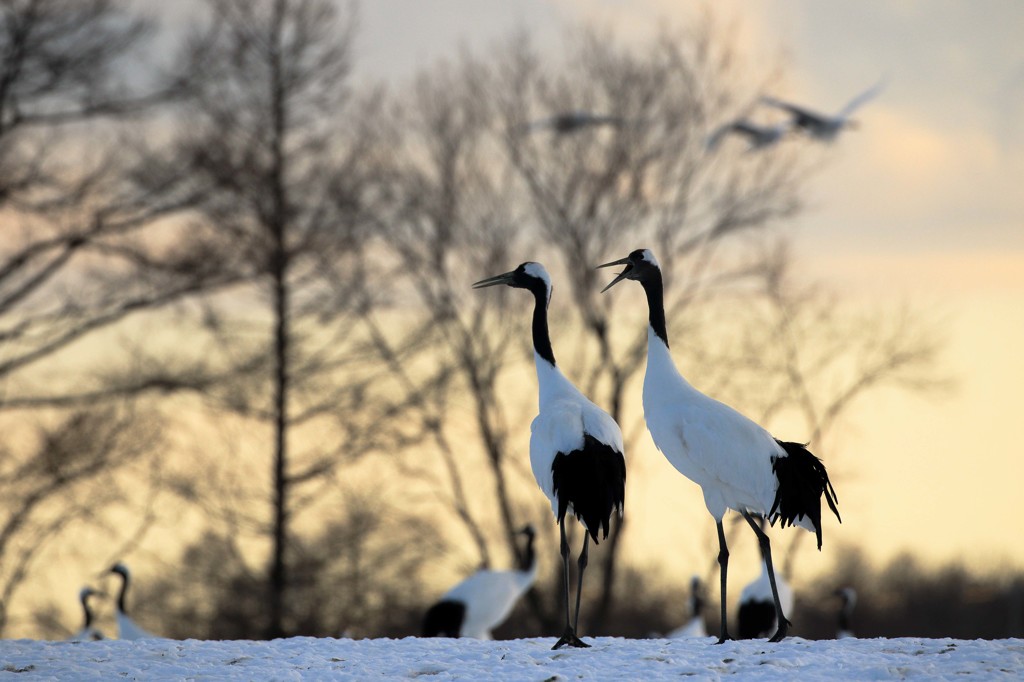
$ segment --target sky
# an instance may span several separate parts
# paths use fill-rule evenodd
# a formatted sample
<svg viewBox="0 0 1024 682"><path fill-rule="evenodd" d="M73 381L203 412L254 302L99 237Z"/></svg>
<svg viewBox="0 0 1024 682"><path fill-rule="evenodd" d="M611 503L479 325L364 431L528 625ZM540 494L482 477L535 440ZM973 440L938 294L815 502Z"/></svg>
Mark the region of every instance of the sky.
<svg viewBox="0 0 1024 682"><path fill-rule="evenodd" d="M809 0L730 0L714 3L715 10L738 21L747 55L780 63L785 72L780 91L770 93L824 112L837 111L856 95L884 78L883 92L857 112L860 129L845 134L823 152L823 167L805 186L806 209L789 224L801 270L852 300L884 306L908 305L939 324L946 341L942 370L956 383L953 391L929 398L897 392L876 393L853 412L843 453L843 469L856 471L840 489L844 525L825 532L865 546L880 560L906 549L937 561L959 558L983 567L1008 561L1024 567L1024 516L1015 511L1024 474L1024 447L1016 436L1024 377L1024 111L1024 4L1016 0L988 0L982 4L943 0L868 0L852 4ZM653 38L662 23L684 27L701 5L670 0L367 0L361 4L356 75L401 84L418 69L465 46L480 50L516 30L527 29L544 49L556 51L565 29L581 22L613 27L620 39L640 42ZM666 475L646 505L701 504L698 492L662 461L642 464ZM142 3L174 21L186 21L195 3ZM659 541L654 528L649 537L637 541Z"/></svg>
<svg viewBox="0 0 1024 682"><path fill-rule="evenodd" d="M847 101L883 78L887 84L881 95L858 111L859 129L840 138L825 152L824 167L806 186L806 210L790 225L801 268L848 298L884 305L907 304L938 323L947 342L942 368L956 383L953 391L929 398L893 392L876 394L853 413L843 468L857 470L840 491L845 524L826 533L864 544L881 560L906 549L939 562L958 558L982 568L1007 561L1024 566L1024 517L1015 511L1024 469L1017 432L1024 368L1024 70L1020 38L1024 29L1024 4L1010 0L973 4L949 0L888 2L822 3L811 0L755 0L717 3L715 7L739 22L747 51L783 64L785 90L773 94L824 112L838 111ZM555 51L564 28L580 21L613 26L621 39L643 41L655 35L660 21L684 26L695 5L667 0L523 0L515 3L493 0L376 0L363 4L357 71L398 83L436 58L452 55L459 44L481 49L515 29L526 28L542 46ZM700 495L679 480L649 502L657 506Z"/></svg>

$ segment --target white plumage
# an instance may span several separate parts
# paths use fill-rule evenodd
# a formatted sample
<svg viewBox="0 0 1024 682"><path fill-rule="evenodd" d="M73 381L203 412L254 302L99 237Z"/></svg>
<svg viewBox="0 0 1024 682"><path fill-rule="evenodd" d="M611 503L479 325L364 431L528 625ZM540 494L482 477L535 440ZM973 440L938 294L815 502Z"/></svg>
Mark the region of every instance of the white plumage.
<svg viewBox="0 0 1024 682"><path fill-rule="evenodd" d="M745 586L740 593L738 623L740 638L751 638L768 636L778 628L778 618L775 608L771 584L766 565L762 560L760 575ZM793 591L783 576L776 574L776 584L783 613L791 613L794 606ZM769 618L764 618L764 614L770 614Z"/></svg>
<svg viewBox="0 0 1024 682"><path fill-rule="evenodd" d="M124 640L146 639L158 637L139 626L127 613L126 596L130 583L130 573L127 567L122 563L118 563L111 567L110 572L120 575L122 582L118 597L115 613L116 620L118 627L118 638Z"/></svg>
<svg viewBox="0 0 1024 682"><path fill-rule="evenodd" d="M555 361L548 331L547 309L552 291L550 277L540 263L526 262L513 271L474 283L474 289L502 284L529 290L535 297L532 332L539 389L539 412L531 426L530 453L531 467L539 486L550 501L560 529L560 551L563 562L563 581L566 609L566 630L553 648L564 646L588 647L577 635L583 575L587 564L590 538L598 542L600 532L607 539L612 512L623 512L625 477L624 447L620 430L614 419L588 399L562 374ZM579 558L575 618L570 621L569 604L569 547L565 530L566 514L574 514L587 530Z"/></svg>
<svg viewBox="0 0 1024 682"><path fill-rule="evenodd" d="M661 270L652 252L641 248L625 258L599 267L622 265L626 267L604 290L627 278L641 282L649 303L648 361L643 388L644 417L655 444L675 468L701 487L706 506L716 522L720 546L719 561L721 572L721 642L729 638L725 608L728 552L721 520L729 508L742 514L757 536L766 562L770 583L775 584L768 536L759 528L752 515L767 517L771 522L781 520L783 526L793 524L815 531L820 549L820 499L823 493L838 518L827 473L819 460L799 444L782 442L734 409L699 392L681 376L669 352ZM782 613L773 641L781 641L789 627L776 593L776 610Z"/></svg>
<svg viewBox="0 0 1024 682"><path fill-rule="evenodd" d="M530 588L536 580L537 562L533 544L535 532L532 526L527 526L521 532L527 536L523 565L517 570L480 570L453 587L428 611L424 623L423 636L444 636L478 638L488 640L492 638L491 631L506 620L517 602Z"/></svg>
<svg viewBox="0 0 1024 682"><path fill-rule="evenodd" d="M734 409L697 391L680 375L665 344L648 328L648 361L643 388L644 417L655 444L675 468L688 478L701 486L707 508L713 517L720 520L728 509L766 513L771 508L778 484L772 473L771 456L786 457L785 453L770 434Z"/></svg>
<svg viewBox="0 0 1024 682"><path fill-rule="evenodd" d="M621 432L616 422L603 410L588 399L554 366L535 353L535 361L539 387L539 412L531 424L530 455L531 467L538 485L551 502L553 513L558 514L558 498L553 487L552 466L556 455L580 450L584 447L585 435L589 435L620 453L625 452ZM588 529L596 533L599 529L589 529L586 518L579 521ZM569 513L574 513L573 504L569 502ZM622 512L621 504L615 511Z"/></svg>
<svg viewBox="0 0 1024 682"><path fill-rule="evenodd" d="M444 594L443 600L459 601L466 604L465 621L461 630L461 636L482 639L491 639L491 630L505 621L517 601L530 587L536 579L536 562L530 572L480 570Z"/></svg>

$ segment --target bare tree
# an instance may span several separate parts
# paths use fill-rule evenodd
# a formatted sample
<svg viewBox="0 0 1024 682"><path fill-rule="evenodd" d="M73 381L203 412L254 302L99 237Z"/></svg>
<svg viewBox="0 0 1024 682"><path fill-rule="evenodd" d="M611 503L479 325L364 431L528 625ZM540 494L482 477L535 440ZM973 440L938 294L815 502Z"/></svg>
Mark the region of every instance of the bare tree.
<svg viewBox="0 0 1024 682"><path fill-rule="evenodd" d="M10 624L12 604L44 557L52 558L77 554L54 546L86 528L107 529L112 510L123 514L138 502L122 474L126 468L144 459L160 441L159 422L125 406L80 410L40 421L30 447L14 453L5 447L0 463L0 485L5 497L4 513L0 518L0 622L0 632Z"/></svg>
<svg viewBox="0 0 1024 682"><path fill-rule="evenodd" d="M195 272L176 250L155 248L152 238L162 217L179 208L182 195L169 201L138 189L127 179L140 169L119 142L174 90L157 84L131 86L122 74L151 25L131 13L126 3L109 0L15 0L0 7L0 213L3 223L0 245L0 418L7 434L0 491L11 502L2 515L3 612L0 628L5 625L12 600L44 548L83 523L102 528L107 517L84 502L89 497L113 503L122 490L113 473L141 457L139 442L123 446L118 433L134 432L131 415L149 411L124 402L149 392L175 390L184 378L102 369L115 352L97 355L96 348L115 348L111 340L132 321L180 301L221 279L215 271ZM136 58L133 80L141 84L145 72ZM40 467L57 456L64 462L49 471Z"/></svg>
<svg viewBox="0 0 1024 682"><path fill-rule="evenodd" d="M266 427L270 444L269 506L260 509L252 499L267 494L262 475L243 482L241 495L194 481L182 487L229 522L270 540L264 635L280 638L298 626L288 609L299 513L326 505L325 496L336 482L338 463L387 447L403 437L389 426L398 409L374 381L378 370L366 361L366 334L358 320L375 302L376 293L364 284L373 272L366 217L379 192L376 134L373 122L379 99L373 92L357 97L349 86L354 9L325 0L210 0L208 22L193 29L178 66L190 96L175 113L176 128L167 147L154 149L156 171L142 180L155 181L170 196L199 197L182 216L189 253L207 266L229 274L236 286L228 293L203 299L185 322L209 352L207 368L212 379L203 387L207 405ZM252 456L234 462L242 471L253 471ZM178 182L161 182L168 175Z"/></svg>
<svg viewBox="0 0 1024 682"><path fill-rule="evenodd" d="M744 79L731 35L709 20L682 34L666 34L647 47L630 50L605 33L579 30L565 62L546 61L520 36L485 58L468 54L422 73L396 113L394 146L400 150L393 210L382 217L389 245L401 264L397 274L417 302L416 341L427 339L439 349L431 371L416 372L393 363L410 393L427 394L419 415L435 436L436 470L418 452L416 474L444 491L449 510L465 530L482 561L489 561L495 523L508 553L517 551L510 535L523 516L542 520L547 512L528 491L530 476L524 455L530 391L514 378L528 372L529 346L515 299L485 299L469 291L469 282L528 260L545 260L557 283L567 283L568 297L555 296L551 306L558 321L554 342L568 374L622 423L628 451L645 433L636 392L646 356L642 325L625 298L603 297L594 265L638 247L652 246L671 277L665 300L669 319L684 340L675 350L698 358L702 350L693 342L711 310L744 296L772 300L768 274L777 264L766 244L775 243L782 221L799 210L799 186L815 159L801 157L800 149L784 144L750 155L733 146L710 150L705 142L720 123L757 99L757 80ZM602 580L591 615L591 629L603 629L615 604L620 542L625 525L621 523L600 558ZM856 392L899 378L907 364L897 358L899 345L913 335L905 328L879 356L882 363L858 367ZM582 111L608 124L562 130L534 125L561 113ZM779 389L775 399L790 399L797 386L777 367L764 367L757 378ZM814 396L814 415L836 419L850 400ZM481 465L489 473L489 485L466 490L465 477L478 475ZM534 595L531 606L542 624L551 613ZM843 362L856 349L848 345L835 350L834 362ZM931 355L922 352L913 366L927 374ZM719 372L719 390L727 392L737 380ZM385 357L401 357L401 344L382 345ZM771 334L761 334L755 349L781 342ZM839 330L844 321L833 317L824 327ZM455 457L450 444L460 438L463 446ZM809 436L817 433L818 421L809 423ZM775 297L776 310L791 307ZM472 448L483 456L471 461Z"/></svg>
<svg viewBox="0 0 1024 682"><path fill-rule="evenodd" d="M290 629L297 635L344 637L385 636L398 637L417 633L422 596L420 588L437 548L420 540L429 533L428 522L382 503L383 491L347 489L331 520L311 536L296 538L291 549ZM164 634L174 637L212 639L250 639L264 636L265 604L264 576L251 568L236 537L208 530L186 549L178 573L139 587L138 599L162 612Z"/></svg>

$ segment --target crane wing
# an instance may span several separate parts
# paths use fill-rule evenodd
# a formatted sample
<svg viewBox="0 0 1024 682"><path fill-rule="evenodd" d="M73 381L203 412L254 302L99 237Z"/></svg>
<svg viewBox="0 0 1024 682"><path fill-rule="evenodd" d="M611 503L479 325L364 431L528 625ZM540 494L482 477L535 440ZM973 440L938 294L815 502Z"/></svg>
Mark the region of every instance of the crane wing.
<svg viewBox="0 0 1024 682"><path fill-rule="evenodd" d="M845 106L836 116L844 119L848 117L858 108L878 95L884 88L886 83L883 79L864 92L858 95L849 102Z"/></svg>
<svg viewBox="0 0 1024 682"><path fill-rule="evenodd" d="M695 391L685 401L664 405L645 405L645 417L655 443L677 469L702 487L710 512L716 513L714 501L735 509L742 507L758 513L767 513L772 503L777 483L772 471L771 457L785 454L770 434L754 422L727 405Z"/></svg>

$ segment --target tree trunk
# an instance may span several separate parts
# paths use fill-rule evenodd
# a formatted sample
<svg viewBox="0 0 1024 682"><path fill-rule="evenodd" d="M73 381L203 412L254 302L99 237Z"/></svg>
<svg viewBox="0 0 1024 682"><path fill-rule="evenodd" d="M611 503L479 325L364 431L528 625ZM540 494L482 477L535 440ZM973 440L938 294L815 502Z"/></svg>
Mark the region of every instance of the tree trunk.
<svg viewBox="0 0 1024 682"><path fill-rule="evenodd" d="M288 258L286 239L287 216L284 177L284 139L286 127L285 97L281 67L281 35L285 5L280 1L275 4L274 22L270 34L275 43L270 51L271 71L270 95L273 114L272 162L270 168L270 185L272 189L272 209L270 231L273 241L270 267L273 286L274 328L274 360L275 364L273 409L275 434L273 472L273 544L270 577L270 603L267 636L271 639L286 636L284 621L288 582L286 555L288 533L287 418L289 379L288 354L288 330L289 320L287 280Z"/></svg>

